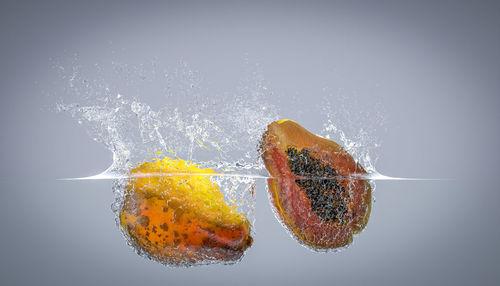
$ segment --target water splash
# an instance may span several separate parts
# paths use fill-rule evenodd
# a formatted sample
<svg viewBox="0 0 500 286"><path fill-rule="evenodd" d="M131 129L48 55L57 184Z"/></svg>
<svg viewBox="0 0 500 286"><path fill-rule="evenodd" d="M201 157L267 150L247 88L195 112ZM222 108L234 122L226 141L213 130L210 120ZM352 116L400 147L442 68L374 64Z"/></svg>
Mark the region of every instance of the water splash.
<svg viewBox="0 0 500 286"><path fill-rule="evenodd" d="M147 64L133 65L113 62L109 70L97 64L90 70L72 62L70 67L57 64L64 86L57 104L57 111L67 113L77 120L93 139L103 144L113 155L113 164L103 172L94 176L78 178L69 178L64 180L114 180L113 190L116 198L112 206L119 226L119 213L125 197L124 187L129 179L139 176L130 174L129 170L142 162L170 156L192 161L201 166L215 170L217 174L210 173L204 174L219 186L224 195L225 200L247 216L253 225L255 205L254 187L257 179L276 179L268 175L257 148L260 139L268 124L280 118L281 112L278 107L270 103L272 94L260 72L254 70L230 93L212 93L204 86L199 74L184 62L170 72L156 61ZM375 190L374 180L413 180L410 178L395 178L382 175L375 170L374 150L379 144L370 128L364 123L380 124L380 120L362 120L351 112L357 109L346 106L350 101L329 94L323 101L317 103L323 112L319 121L324 123L320 135L338 142L367 170L368 174L350 174L352 178L368 180ZM145 177L191 175L188 173L156 173L139 174ZM162 104L151 104L138 99L150 96L161 99ZM153 94L144 95L147 90ZM142 255L147 255L135 249Z"/></svg>

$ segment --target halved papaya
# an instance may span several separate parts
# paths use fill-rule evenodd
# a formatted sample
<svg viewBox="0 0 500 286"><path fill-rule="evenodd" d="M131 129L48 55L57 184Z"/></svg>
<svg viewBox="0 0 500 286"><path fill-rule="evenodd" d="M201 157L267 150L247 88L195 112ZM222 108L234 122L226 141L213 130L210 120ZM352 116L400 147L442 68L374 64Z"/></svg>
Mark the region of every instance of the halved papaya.
<svg viewBox="0 0 500 286"><path fill-rule="evenodd" d="M119 216L121 227L131 243L138 251L163 264L185 266L218 262L229 263L239 260L252 242L250 223L244 214L237 211L235 206L228 205L224 200L224 196L217 185L210 180L207 174L216 174L212 169L201 168L196 164L179 159L172 159L167 157L161 160L158 159L152 162L146 162L131 170L132 178L126 186L125 197Z"/></svg>
<svg viewBox="0 0 500 286"><path fill-rule="evenodd" d="M270 123L262 139L262 157L266 167L273 178L268 179L269 192L271 200L278 217L296 238L300 242L314 249L330 249L346 246L352 242L354 234L359 233L367 224L371 207L371 188L369 182L361 176L367 173L344 148L335 142L313 134L292 120L281 120Z"/></svg>

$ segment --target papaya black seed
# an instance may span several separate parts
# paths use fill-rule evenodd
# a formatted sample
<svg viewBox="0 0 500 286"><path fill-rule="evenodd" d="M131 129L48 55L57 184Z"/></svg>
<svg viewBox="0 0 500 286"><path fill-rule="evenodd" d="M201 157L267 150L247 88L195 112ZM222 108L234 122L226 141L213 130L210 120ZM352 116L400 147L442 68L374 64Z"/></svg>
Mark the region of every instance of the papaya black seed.
<svg viewBox="0 0 500 286"><path fill-rule="evenodd" d="M292 173L299 177L294 181L306 195L310 202L311 210L324 222L336 222L342 225L348 221L348 209L349 193L341 183L337 180L338 176L337 170L330 166L322 163L321 160L312 156L310 151L306 149L298 150L294 147L288 147L285 152L288 159L288 165Z"/></svg>

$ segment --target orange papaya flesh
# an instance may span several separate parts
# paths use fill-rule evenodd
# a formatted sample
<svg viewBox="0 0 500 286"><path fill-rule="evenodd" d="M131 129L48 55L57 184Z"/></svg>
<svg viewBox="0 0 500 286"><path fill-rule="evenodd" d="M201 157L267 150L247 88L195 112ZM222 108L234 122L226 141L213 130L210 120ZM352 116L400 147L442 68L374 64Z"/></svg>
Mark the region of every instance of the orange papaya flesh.
<svg viewBox="0 0 500 286"><path fill-rule="evenodd" d="M250 234L250 224L245 216L224 202L223 196L218 187L205 176L194 174L190 176L142 177L133 178L126 187L126 192L120 215L120 224L131 242L138 251L163 264L185 266L218 262L230 263L239 260L243 255L246 249L251 246L253 240ZM189 172L214 172L208 169L201 169L196 166L190 165L188 170L186 162L167 158L151 163L145 163L130 172L135 173L140 173L160 171Z"/></svg>
<svg viewBox="0 0 500 286"><path fill-rule="evenodd" d="M335 142L313 134L292 120L281 120L270 124L262 139L262 157L266 167L273 178L267 179L271 201L280 220L299 242L315 249L328 249L346 246L352 242L353 236L363 230L368 221L371 207L371 188L369 182L359 177L367 172L357 163L351 155Z"/></svg>

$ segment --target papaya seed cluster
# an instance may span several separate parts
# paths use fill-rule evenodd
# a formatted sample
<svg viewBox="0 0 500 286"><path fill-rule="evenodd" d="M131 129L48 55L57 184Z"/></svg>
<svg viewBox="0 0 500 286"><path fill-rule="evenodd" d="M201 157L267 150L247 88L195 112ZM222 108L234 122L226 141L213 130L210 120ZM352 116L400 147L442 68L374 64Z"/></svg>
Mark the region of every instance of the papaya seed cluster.
<svg viewBox="0 0 500 286"><path fill-rule="evenodd" d="M298 177L295 181L305 193L310 202L311 208L323 222L336 222L343 225L349 220L348 204L349 198L349 194L344 185L341 184L338 179L338 174L336 170L330 166L321 163L321 160L313 157L308 149L297 150L294 146L289 146L286 151L288 159L288 165L291 171Z"/></svg>

